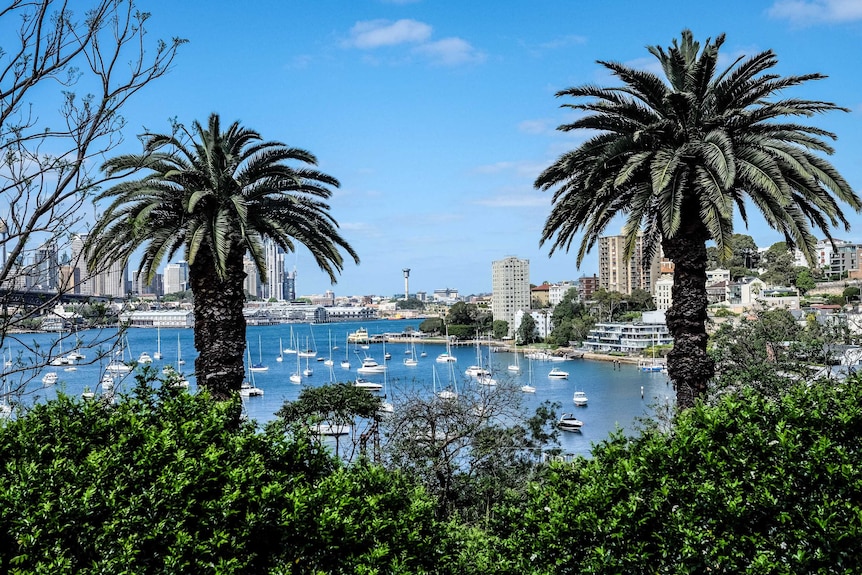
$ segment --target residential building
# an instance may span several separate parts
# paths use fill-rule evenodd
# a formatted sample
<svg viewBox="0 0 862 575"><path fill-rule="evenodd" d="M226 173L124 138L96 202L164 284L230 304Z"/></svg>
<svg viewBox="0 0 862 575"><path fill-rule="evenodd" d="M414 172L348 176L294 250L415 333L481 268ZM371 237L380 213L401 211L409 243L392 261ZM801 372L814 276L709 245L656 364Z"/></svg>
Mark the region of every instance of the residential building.
<svg viewBox="0 0 862 575"><path fill-rule="evenodd" d="M192 310L154 310L152 311L136 311L124 312L119 315L120 322L127 324L131 327L143 327L182 328L194 328L194 315Z"/></svg>
<svg viewBox="0 0 862 575"><path fill-rule="evenodd" d="M851 272L859 270L860 259L860 254L862 254L862 244L845 242L840 245L836 245L831 254L828 273L834 277L840 277Z"/></svg>
<svg viewBox="0 0 862 575"><path fill-rule="evenodd" d="M578 287L577 282L563 281L563 282L549 285L548 296L549 304L552 308L559 304L570 290L575 289L575 301L578 301L577 294Z"/></svg>
<svg viewBox="0 0 862 575"><path fill-rule="evenodd" d="M60 277L59 260L58 256L57 243L52 240L47 242L38 248L33 255L33 265L32 269L33 279L33 285L38 288L44 290L57 290Z"/></svg>
<svg viewBox="0 0 862 575"><path fill-rule="evenodd" d="M531 288L531 308L539 309L549 307L549 295L550 285L546 283Z"/></svg>
<svg viewBox="0 0 862 575"><path fill-rule="evenodd" d="M283 297L285 301L292 301L296 300L296 278L297 272L295 268L293 271L284 273L283 286Z"/></svg>
<svg viewBox="0 0 862 575"><path fill-rule="evenodd" d="M531 310L531 300L529 276L529 260L521 259L514 257L508 257L501 260L492 261L492 308L493 320L498 321L502 320L508 322L509 338L517 331L516 314L519 310Z"/></svg>
<svg viewBox="0 0 862 575"><path fill-rule="evenodd" d="M613 322L597 323L589 332L587 338L583 343L583 347L591 351L604 353L611 352L620 352L632 354L636 354L653 345L668 345L673 343L673 339L668 330L665 321L664 312L644 312L642 322L630 323Z"/></svg>
<svg viewBox="0 0 862 575"><path fill-rule="evenodd" d="M578 281L578 293L580 302L591 300L594 292L598 290L599 286L599 277L593 273L593 276L581 276Z"/></svg>
<svg viewBox="0 0 862 575"><path fill-rule="evenodd" d="M719 268L714 269L706 271L706 282L707 286L723 281L727 282L731 282L731 275L729 269Z"/></svg>
<svg viewBox="0 0 862 575"><path fill-rule="evenodd" d="M651 258L646 267L644 266L645 260L648 256L642 234L639 233L631 259L623 260L626 242L625 235L599 237L599 283L601 287L609 291L614 291L629 295L635 289L642 289L653 294L653 283L659 278L661 258L660 250Z"/></svg>
<svg viewBox="0 0 862 575"><path fill-rule="evenodd" d="M152 281L148 285L145 281L146 278L136 273L132 283L132 292L141 295L152 295L159 296L163 295L163 277L161 273L156 273Z"/></svg>
<svg viewBox="0 0 862 575"><path fill-rule="evenodd" d="M260 282L260 276L256 264L252 258L246 255L243 259L243 269L245 273L245 277L243 287L244 292L250 297L255 298L261 297Z"/></svg>
<svg viewBox="0 0 862 575"><path fill-rule="evenodd" d="M459 293L457 289L447 288L440 289L435 289L433 293L433 300L436 301L446 303L455 303L459 298Z"/></svg>
<svg viewBox="0 0 862 575"><path fill-rule="evenodd" d="M534 321L535 326L534 331L534 336L543 339L547 338L553 330L552 313L550 309L546 308L544 309L522 310L517 311L515 315L515 325L519 327L523 320L524 314L529 314Z"/></svg>
<svg viewBox="0 0 862 575"><path fill-rule="evenodd" d="M663 274L655 283L653 298L654 306L655 304L657 310L665 311L669 309L673 303L672 294L672 290L674 283L673 274Z"/></svg>

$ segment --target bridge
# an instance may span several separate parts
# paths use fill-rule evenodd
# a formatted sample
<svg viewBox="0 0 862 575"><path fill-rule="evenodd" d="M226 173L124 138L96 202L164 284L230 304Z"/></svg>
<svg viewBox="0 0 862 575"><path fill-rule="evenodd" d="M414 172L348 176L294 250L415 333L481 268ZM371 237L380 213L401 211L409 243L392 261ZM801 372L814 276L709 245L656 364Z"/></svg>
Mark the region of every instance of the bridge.
<svg viewBox="0 0 862 575"><path fill-rule="evenodd" d="M98 302L105 303L122 298L76 294L72 293L47 290L16 290L0 288L0 301L4 305L9 306L40 307L52 302L67 303L89 303Z"/></svg>

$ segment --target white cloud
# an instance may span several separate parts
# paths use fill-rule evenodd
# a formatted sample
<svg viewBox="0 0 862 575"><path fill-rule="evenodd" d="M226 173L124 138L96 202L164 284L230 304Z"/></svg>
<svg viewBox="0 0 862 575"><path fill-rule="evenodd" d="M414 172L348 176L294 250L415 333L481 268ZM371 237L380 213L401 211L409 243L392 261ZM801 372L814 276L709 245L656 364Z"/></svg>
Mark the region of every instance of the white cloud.
<svg viewBox="0 0 862 575"><path fill-rule="evenodd" d="M409 54L414 57L422 57L434 64L443 65L456 65L481 62L485 60L485 55L477 50L467 41L456 37L450 37L432 41L433 26L414 20L402 19L397 21L381 20L359 21L349 31L349 39L344 42L344 46L369 51L384 48L408 45L413 47ZM382 62L379 57L365 56L366 62L376 64Z"/></svg>
<svg viewBox="0 0 862 575"><path fill-rule="evenodd" d="M391 46L409 43L420 43L426 41L432 35L432 27L424 23L408 19L403 19L393 22L386 20L375 20L358 22L351 28L349 45L362 49L373 49L385 46Z"/></svg>
<svg viewBox="0 0 862 575"><path fill-rule="evenodd" d="M786 19L798 25L807 25L828 22L843 22L854 21L862 19L862 3L858 0L776 0L768 11L769 16L778 19Z"/></svg>
<svg viewBox="0 0 862 575"><path fill-rule="evenodd" d="M454 65L466 63L479 63L485 60L485 55L475 50L469 43L462 39L454 37L450 37L436 41L423 44L414 49L415 51L426 56L435 63L445 65Z"/></svg>
<svg viewBox="0 0 862 575"><path fill-rule="evenodd" d="M496 208L547 208L551 202L551 195L534 190L530 190L521 193L505 194L486 198L475 201L474 203L485 207Z"/></svg>
<svg viewBox="0 0 862 575"><path fill-rule="evenodd" d="M523 133L535 135L540 134L544 134L554 130L556 127L552 121L541 119L543 120L524 120L518 124L518 130Z"/></svg>

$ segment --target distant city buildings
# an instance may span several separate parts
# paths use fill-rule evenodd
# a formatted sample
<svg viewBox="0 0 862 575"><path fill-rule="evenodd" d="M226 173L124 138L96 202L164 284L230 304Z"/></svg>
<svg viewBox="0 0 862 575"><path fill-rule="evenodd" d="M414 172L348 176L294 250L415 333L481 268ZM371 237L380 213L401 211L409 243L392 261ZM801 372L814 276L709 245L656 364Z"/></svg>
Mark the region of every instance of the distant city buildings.
<svg viewBox="0 0 862 575"><path fill-rule="evenodd" d="M514 257L508 257L504 259L492 262L492 312L494 321L502 320L508 322L509 334L511 338L517 329L516 318L517 311L531 310L531 297L529 275L529 260L521 259Z"/></svg>

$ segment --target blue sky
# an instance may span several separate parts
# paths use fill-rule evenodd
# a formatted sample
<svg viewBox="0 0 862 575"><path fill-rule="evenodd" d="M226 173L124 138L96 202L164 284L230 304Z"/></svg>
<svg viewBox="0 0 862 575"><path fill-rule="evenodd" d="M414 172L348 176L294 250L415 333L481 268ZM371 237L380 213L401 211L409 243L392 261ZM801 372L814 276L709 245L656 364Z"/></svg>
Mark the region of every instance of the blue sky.
<svg viewBox="0 0 862 575"><path fill-rule="evenodd" d="M298 293L391 294L404 291L402 268L411 268L410 291L456 288L463 294L491 291L491 261L511 255L530 260L532 283L564 280L598 272L594 253L577 269L575 251L548 256L548 249L539 247L539 235L550 208L550 195L533 189L533 179L561 153L576 146L585 135L559 133L555 127L570 119L554 92L583 83L616 84L595 61L613 60L648 69L657 69L645 45L667 45L687 27L701 40L725 32L724 61L772 48L779 56L779 74L825 73L829 78L796 90L790 95L832 101L853 111L815 119L817 123L839 135L833 162L857 190L862 184L860 169L862 96L859 52L862 29L862 3L858 0L730 0L723 2L605 0L601 2L559 0L472 2L439 0L173 1L140 1L140 8L151 12L150 33L154 38L187 37L171 73L155 83L126 108L128 141L143 128L168 132L168 117L191 123L218 111L224 123L237 120L270 139L312 151L321 169L342 182L331 202L331 211L362 260L359 266L349 263L334 288L304 251L287 257L287 266L298 268ZM748 232L763 247L782 239L752 213ZM853 230L835 236L862 242L862 215L850 214Z"/></svg>

